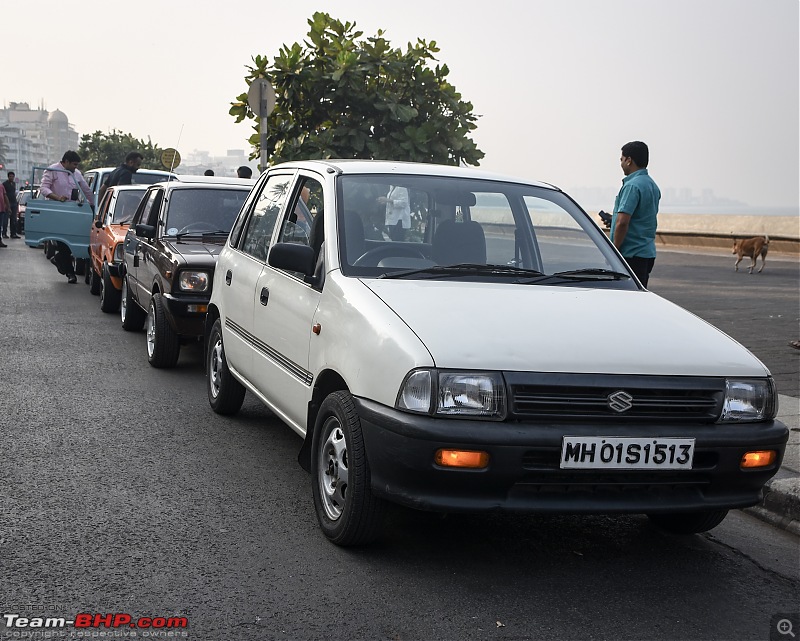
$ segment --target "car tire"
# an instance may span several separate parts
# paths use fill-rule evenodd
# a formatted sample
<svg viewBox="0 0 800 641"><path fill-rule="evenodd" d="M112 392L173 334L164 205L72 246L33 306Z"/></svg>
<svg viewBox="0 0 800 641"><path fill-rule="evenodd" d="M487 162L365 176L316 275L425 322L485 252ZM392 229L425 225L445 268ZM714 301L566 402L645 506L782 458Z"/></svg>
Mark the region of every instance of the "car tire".
<svg viewBox="0 0 800 641"><path fill-rule="evenodd" d="M45 256L48 260L54 257L56 252L56 247L54 243L50 241L45 241L44 246L44 252Z"/></svg>
<svg viewBox="0 0 800 641"><path fill-rule="evenodd" d="M146 332L146 342L148 361L151 366L158 368L170 368L176 365L180 351L180 343L179 336L172 327L167 319L162 296L157 292L151 298L145 326Z"/></svg>
<svg viewBox="0 0 800 641"><path fill-rule="evenodd" d="M123 280L121 297L120 314L122 327L127 331L140 331L144 325L146 314L138 305L133 298L129 287L127 277L126 276Z"/></svg>
<svg viewBox="0 0 800 641"><path fill-rule="evenodd" d="M96 271L94 269L92 264L88 262L87 266L87 270L90 288L90 293L93 295L99 295L102 290L102 282Z"/></svg>
<svg viewBox="0 0 800 641"><path fill-rule="evenodd" d="M371 476L359 418L351 395L345 391L332 392L323 402L317 418L312 440L312 489L317 517L322 531L329 540L338 546L354 546L368 544L380 535L385 505L384 501L374 496L371 489Z"/></svg>
<svg viewBox="0 0 800 641"><path fill-rule="evenodd" d="M121 297L121 292L117 290L113 283L109 272L107 263L104 262L102 278L98 278L100 285L100 308L103 312L110 313L115 313L120 309Z"/></svg>
<svg viewBox="0 0 800 641"><path fill-rule="evenodd" d="M217 319L211 329L206 351L206 375L209 404L214 412L223 415L232 415L238 412L242 405L246 390L244 386L232 376L227 365L224 350L221 327L221 321Z"/></svg>
<svg viewBox="0 0 800 641"><path fill-rule="evenodd" d="M712 529L721 523L727 515L728 510L710 510L702 512L662 514L649 514L647 515L651 522L661 529L674 534L692 534L705 532Z"/></svg>

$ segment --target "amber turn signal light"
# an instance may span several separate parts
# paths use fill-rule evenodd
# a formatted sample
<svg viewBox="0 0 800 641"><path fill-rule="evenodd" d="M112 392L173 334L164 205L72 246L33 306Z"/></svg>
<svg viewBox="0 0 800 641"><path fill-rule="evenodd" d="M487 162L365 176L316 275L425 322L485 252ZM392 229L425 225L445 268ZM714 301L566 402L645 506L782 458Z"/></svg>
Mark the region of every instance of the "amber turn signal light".
<svg viewBox="0 0 800 641"><path fill-rule="evenodd" d="M436 453L434 459L436 464L445 467L451 467L475 469L480 469L488 466L489 456L488 452L478 451L470 451L447 449L439 449Z"/></svg>
<svg viewBox="0 0 800 641"><path fill-rule="evenodd" d="M766 451L752 451L745 453L741 460L740 467L743 469L748 469L762 467L767 467L771 465L775 462L777 455L774 450L768 450Z"/></svg>

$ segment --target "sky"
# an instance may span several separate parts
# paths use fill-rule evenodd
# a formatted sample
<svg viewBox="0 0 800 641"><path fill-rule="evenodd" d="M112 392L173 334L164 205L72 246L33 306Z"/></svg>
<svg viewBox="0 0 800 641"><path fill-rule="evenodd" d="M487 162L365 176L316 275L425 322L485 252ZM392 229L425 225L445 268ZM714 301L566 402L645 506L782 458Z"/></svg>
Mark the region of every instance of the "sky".
<svg viewBox="0 0 800 641"><path fill-rule="evenodd" d="M798 207L800 172L798 0L457 0L407 0L396 2L360 0L269 2L262 0L140 0L123 2L104 0L36 0L35 11L13 29L2 29L6 66L0 85L0 99L64 112L79 134L116 129L187 154L200 149L222 156L230 149L248 149L251 122L237 124L228 113L231 102L248 88L243 77L255 54L274 58L283 45L305 40L311 14L321 10L340 20L354 22L367 38L382 29L392 46L402 48L420 38L439 44L438 61L449 66L450 80L479 117L473 139L486 156L480 163L485 170L551 183L611 208L621 180L620 147L630 140L643 140L650 146L650 174L663 189L713 190L715 196L759 207Z"/></svg>

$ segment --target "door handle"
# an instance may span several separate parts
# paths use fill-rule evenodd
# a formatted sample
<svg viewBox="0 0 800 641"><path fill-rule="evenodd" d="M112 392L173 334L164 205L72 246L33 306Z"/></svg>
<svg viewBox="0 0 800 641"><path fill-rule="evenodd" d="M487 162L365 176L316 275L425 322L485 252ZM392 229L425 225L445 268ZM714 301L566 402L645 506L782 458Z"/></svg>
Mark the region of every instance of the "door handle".
<svg viewBox="0 0 800 641"><path fill-rule="evenodd" d="M39 214L42 212L39 210L31 210L27 213L34 214Z"/></svg>
<svg viewBox="0 0 800 641"><path fill-rule="evenodd" d="M226 285L230 285L232 280L232 272L231 270L227 270L225 277L225 279Z"/></svg>
<svg viewBox="0 0 800 641"><path fill-rule="evenodd" d="M261 305L266 306L268 302L269 295L269 291L267 287L265 287L261 289L260 296L260 301Z"/></svg>

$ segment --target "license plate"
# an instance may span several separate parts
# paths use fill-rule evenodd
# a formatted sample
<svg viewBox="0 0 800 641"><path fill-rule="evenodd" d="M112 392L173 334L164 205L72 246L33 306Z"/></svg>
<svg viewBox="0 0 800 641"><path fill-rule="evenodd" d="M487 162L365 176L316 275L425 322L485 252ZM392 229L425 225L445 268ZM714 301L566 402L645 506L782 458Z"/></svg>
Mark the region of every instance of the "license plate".
<svg viewBox="0 0 800 641"><path fill-rule="evenodd" d="M649 469L692 469L695 439L691 438L662 438L592 437L563 436L560 469L628 469L632 470Z"/></svg>

